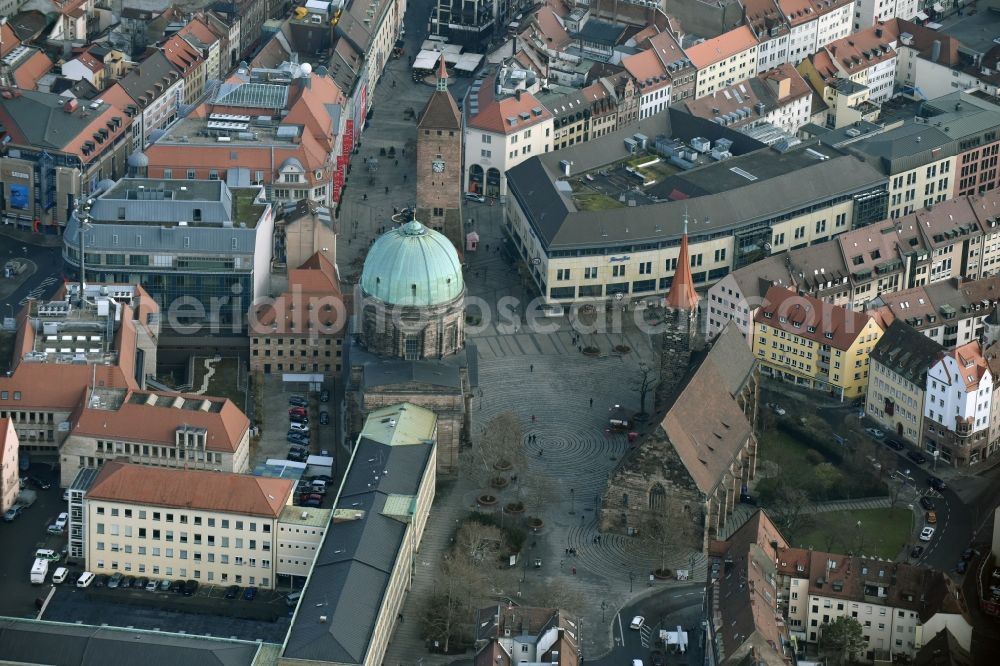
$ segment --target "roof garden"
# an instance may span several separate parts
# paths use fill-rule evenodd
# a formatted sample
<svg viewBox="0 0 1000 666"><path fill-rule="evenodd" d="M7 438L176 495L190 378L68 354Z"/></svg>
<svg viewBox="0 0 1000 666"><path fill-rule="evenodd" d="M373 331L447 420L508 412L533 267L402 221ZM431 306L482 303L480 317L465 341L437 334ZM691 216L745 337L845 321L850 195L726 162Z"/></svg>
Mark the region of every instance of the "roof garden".
<svg viewBox="0 0 1000 666"><path fill-rule="evenodd" d="M266 204L256 202L259 194L259 187L251 187L249 188L231 188L233 210L232 211L233 220L236 225L248 228L255 228L266 208Z"/></svg>
<svg viewBox="0 0 1000 666"><path fill-rule="evenodd" d="M571 197L578 210L607 210L631 206L646 205L658 201L657 197L647 192L648 189L678 173L682 170L671 163L664 157L650 151L644 151L610 164L599 170L572 176L565 181L572 190Z"/></svg>

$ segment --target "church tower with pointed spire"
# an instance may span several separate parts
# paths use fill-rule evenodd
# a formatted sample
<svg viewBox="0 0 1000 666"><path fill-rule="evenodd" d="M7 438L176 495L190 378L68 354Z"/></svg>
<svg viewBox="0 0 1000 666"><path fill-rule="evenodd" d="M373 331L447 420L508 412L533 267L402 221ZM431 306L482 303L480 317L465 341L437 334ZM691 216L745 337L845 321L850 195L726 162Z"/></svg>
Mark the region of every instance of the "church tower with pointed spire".
<svg viewBox="0 0 1000 666"><path fill-rule="evenodd" d="M664 327L660 341L660 380L654 395L654 407L658 414L667 408L674 395L678 392L689 369L697 331L699 297L694 287L691 271L688 244L688 218L685 212L684 229L672 283L664 303Z"/></svg>
<svg viewBox="0 0 1000 666"><path fill-rule="evenodd" d="M417 123L416 218L430 227L443 232L451 239L461 254L462 248L461 190L462 148L461 114L448 88L448 76L443 53L439 65L435 90L419 115Z"/></svg>

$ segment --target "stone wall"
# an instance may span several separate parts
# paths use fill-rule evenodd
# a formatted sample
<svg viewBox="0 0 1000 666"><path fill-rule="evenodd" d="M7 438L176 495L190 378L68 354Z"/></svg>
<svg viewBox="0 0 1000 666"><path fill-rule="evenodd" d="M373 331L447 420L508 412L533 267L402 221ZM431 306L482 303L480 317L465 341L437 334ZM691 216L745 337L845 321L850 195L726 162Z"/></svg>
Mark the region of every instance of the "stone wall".
<svg viewBox="0 0 1000 666"><path fill-rule="evenodd" d="M389 306L365 294L362 310L360 334L362 343L366 349L373 353L394 358L406 358L406 339L415 337L419 340L418 357L408 360L431 359L453 355L464 347L464 293L451 302L435 306L415 308Z"/></svg>
<svg viewBox="0 0 1000 666"><path fill-rule="evenodd" d="M660 335L660 381L654 393L654 411L659 414L665 412L683 381L690 367L693 337L698 310L681 310L667 307L664 311L665 330Z"/></svg>

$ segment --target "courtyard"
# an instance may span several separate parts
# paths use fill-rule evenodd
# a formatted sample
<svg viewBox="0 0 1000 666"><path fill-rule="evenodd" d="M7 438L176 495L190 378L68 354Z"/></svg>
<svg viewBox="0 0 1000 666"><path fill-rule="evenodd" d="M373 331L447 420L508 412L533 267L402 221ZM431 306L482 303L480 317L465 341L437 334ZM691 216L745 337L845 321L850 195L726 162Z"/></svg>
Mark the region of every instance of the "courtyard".
<svg viewBox="0 0 1000 666"><path fill-rule="evenodd" d="M913 512L905 507L822 512L811 516L811 526L800 533L791 544L797 547L821 549L829 552L852 553L890 560L896 559L911 540L914 516Z"/></svg>

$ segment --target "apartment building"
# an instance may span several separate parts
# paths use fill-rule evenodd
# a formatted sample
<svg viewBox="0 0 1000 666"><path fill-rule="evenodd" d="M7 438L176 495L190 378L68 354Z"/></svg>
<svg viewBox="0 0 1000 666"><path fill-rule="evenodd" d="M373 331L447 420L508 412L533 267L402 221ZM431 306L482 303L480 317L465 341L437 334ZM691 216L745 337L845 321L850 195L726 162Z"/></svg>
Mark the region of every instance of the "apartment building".
<svg viewBox="0 0 1000 666"><path fill-rule="evenodd" d="M830 305L810 296L803 296L782 286L773 286L768 289L764 301L754 318L754 332L751 347L761 366L763 373L804 387L827 391L843 400L856 398L865 394L869 376L869 353L884 332L875 318L843 307Z"/></svg>
<svg viewBox="0 0 1000 666"><path fill-rule="evenodd" d="M5 512L13 506L20 492L19 453L19 444L17 434L13 427L12 421L8 418L0 418L0 512Z"/></svg>
<svg viewBox="0 0 1000 666"><path fill-rule="evenodd" d="M744 21L753 32L758 41L757 69L759 73L779 66L789 62L788 56L790 27L776 1L772 0L746 0L743 4L745 11Z"/></svg>
<svg viewBox="0 0 1000 666"><path fill-rule="evenodd" d="M882 22L888 22L895 18L903 19L908 21L915 18L921 5L920 0L856 0L856 5L854 9L854 28L855 32L874 26Z"/></svg>
<svg viewBox="0 0 1000 666"><path fill-rule="evenodd" d="M554 124L553 114L533 95L541 85L534 73L509 65L502 65L498 71L474 83L466 98L463 110L465 114L464 133L464 191L478 193L495 199L507 193L507 171L531 157L548 152L552 147Z"/></svg>
<svg viewBox="0 0 1000 666"><path fill-rule="evenodd" d="M345 143L350 110L346 99L326 68L286 63L277 69L241 68L191 113L147 149L148 177L158 179L223 180L231 187L264 186L269 201L276 204L291 203L307 198L328 205L339 201L350 145Z"/></svg>
<svg viewBox="0 0 1000 666"><path fill-rule="evenodd" d="M182 103L188 106L195 104L203 95L207 76L207 63L200 50L177 33L163 43L159 48L166 58L181 74L184 80Z"/></svg>
<svg viewBox="0 0 1000 666"><path fill-rule="evenodd" d="M193 333L203 326L214 326L213 332L235 334L247 330L247 309L256 299L268 293L273 230L273 209L264 199L261 186L232 189L222 180L168 180L124 177L74 214L64 236L63 259L72 270L79 273L81 237L85 252L85 267L88 278L101 282L142 284L163 310L173 309L172 328Z"/></svg>
<svg viewBox="0 0 1000 666"><path fill-rule="evenodd" d="M896 320L886 330L870 354L870 372L866 398L865 413L886 431L906 440L918 448L922 448L923 425L922 421L928 369L937 361L944 349L939 343L927 337L904 321Z"/></svg>
<svg viewBox="0 0 1000 666"><path fill-rule="evenodd" d="M160 320L159 308L142 288L126 284L111 285L93 284L86 287L82 302L78 284L71 283L57 291L52 301L31 301L19 315L11 371L0 379L0 418L12 419L22 450L55 453L69 434L73 413L79 408L87 385L139 389L145 386L146 377L155 374Z"/></svg>
<svg viewBox="0 0 1000 666"><path fill-rule="evenodd" d="M697 71L694 98L701 98L735 82L745 80L757 74L757 39L748 26L739 26L717 37L703 41L686 49L687 56Z"/></svg>
<svg viewBox="0 0 1000 666"><path fill-rule="evenodd" d="M513 661L519 658L526 663L545 663L554 666L577 666L580 658L579 642L581 630L581 622L579 618L559 609L516 606L501 603L476 610L474 666L492 666Z"/></svg>
<svg viewBox="0 0 1000 666"><path fill-rule="evenodd" d="M704 304L706 328L705 335L707 340L713 340L732 321L747 340L748 345L752 343L751 329L754 318L769 288L774 285L783 286L794 289L796 284L790 253L784 253L779 255L770 255L728 274L709 288Z"/></svg>
<svg viewBox="0 0 1000 666"><path fill-rule="evenodd" d="M196 15L176 34L199 52L204 62L204 74L205 82L212 80L222 80L232 67L230 62L223 51L226 32L219 26L217 21L212 21L204 15ZM190 99L197 100L200 95L193 95Z"/></svg>
<svg viewBox="0 0 1000 666"><path fill-rule="evenodd" d="M819 81L830 83L837 79L847 79L867 89L866 99L870 103L879 105L892 97L894 93L898 58L896 48L898 41L895 22L871 27L834 41L822 47L799 65L799 70L817 86Z"/></svg>
<svg viewBox="0 0 1000 666"><path fill-rule="evenodd" d="M368 417L359 436L334 505L333 516L311 569L278 660L280 666L331 664L381 665L393 630L402 619L400 613L415 572L414 565L434 497L436 474L436 415L431 411L406 402L374 410ZM358 571L366 572L362 581L358 576Z"/></svg>
<svg viewBox="0 0 1000 666"><path fill-rule="evenodd" d="M68 486L82 468L99 468L113 460L126 460L133 463L151 466L244 473L250 470L249 420L237 406L227 399L197 395L97 387L88 387L79 407L72 414L69 434L60 448L61 486Z"/></svg>
<svg viewBox="0 0 1000 666"><path fill-rule="evenodd" d="M333 512L327 509L307 508L287 505L283 508L278 524L276 574L280 583L295 585L306 578L312 568L318 551L321 545Z"/></svg>
<svg viewBox="0 0 1000 666"><path fill-rule="evenodd" d="M277 373L321 374L330 377L339 376L348 315L334 266L324 255L316 253L302 265L288 272L288 287L284 293L255 309L250 324L250 369L266 374Z"/></svg>
<svg viewBox="0 0 1000 666"><path fill-rule="evenodd" d="M788 63L797 64L830 42L848 36L852 31L855 0L776 0L779 7L790 27L788 51Z"/></svg>
<svg viewBox="0 0 1000 666"><path fill-rule="evenodd" d="M957 467L976 464L987 458L993 382L993 377L979 342L974 341L944 354L927 372L926 397L924 408L924 449L942 461Z"/></svg>
<svg viewBox="0 0 1000 666"><path fill-rule="evenodd" d="M736 82L704 97L685 100L677 105L689 113L725 126L741 130L768 123L793 135L804 125L810 122L813 104L813 91L791 64L783 64L743 81Z"/></svg>
<svg viewBox="0 0 1000 666"><path fill-rule="evenodd" d="M635 81L640 93L640 104L639 117L644 118L662 111L675 101L689 98L695 91L696 70L676 39L669 31L662 31L652 35L641 44L646 48L636 53L622 58L621 65Z"/></svg>
<svg viewBox="0 0 1000 666"><path fill-rule="evenodd" d="M82 500L86 529L85 560L88 571L107 574L118 572L131 575L195 580L207 584L274 587L276 583L280 517L293 500L294 480L199 470L161 468L110 461L100 469Z"/></svg>
<svg viewBox="0 0 1000 666"><path fill-rule="evenodd" d="M112 105L131 119L131 133L132 143L129 154L148 145L154 131L163 129L178 117L178 105L185 100L185 79L182 72L160 51L154 51L117 82L101 94L101 99Z"/></svg>
<svg viewBox="0 0 1000 666"><path fill-rule="evenodd" d="M609 112L613 104L608 89L598 81L583 89L569 93L555 94L540 94L537 99L552 115L553 130L550 149L555 150L589 140L600 120L605 133L610 130L608 120L613 121L613 114Z"/></svg>
<svg viewBox="0 0 1000 666"><path fill-rule="evenodd" d="M778 547L777 552L777 578L782 600L779 604L793 637L808 644L821 643L824 626L840 617L852 618L861 625L865 648L859 657L862 661L912 659L924 640L929 640L931 636L923 636L922 627L926 624L934 625L945 617L961 615L953 588L945 574L929 567L862 556L844 555L809 549ZM858 550L864 553L864 544L858 544Z"/></svg>

